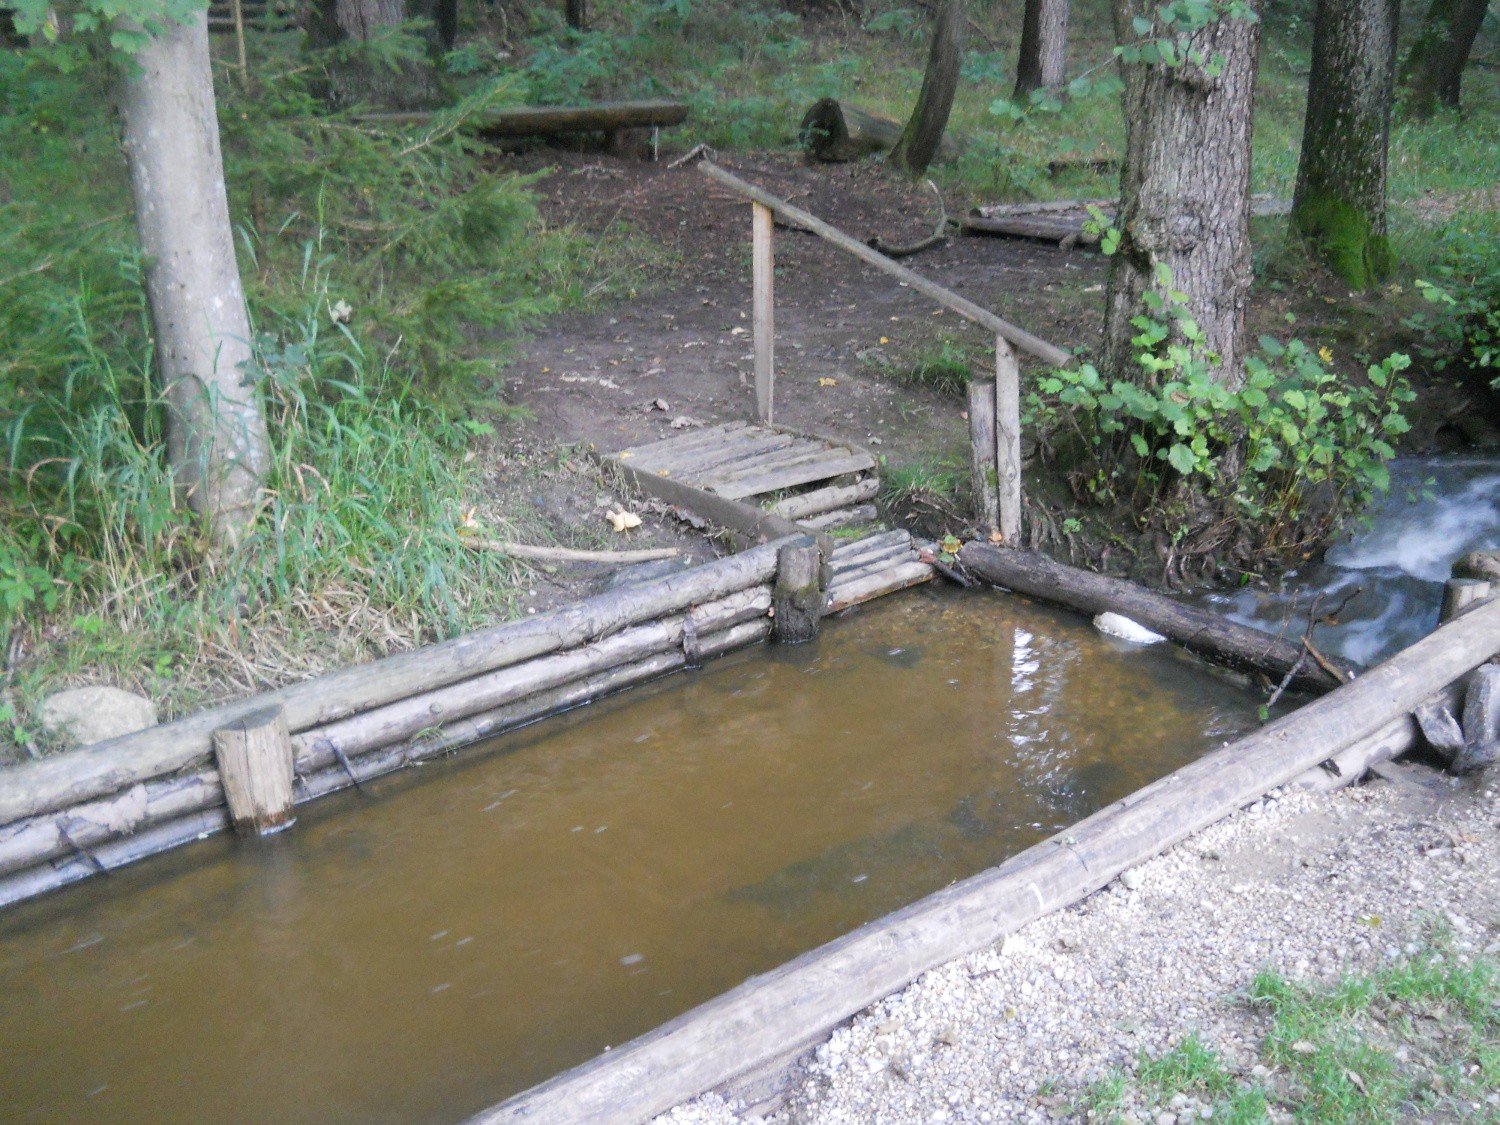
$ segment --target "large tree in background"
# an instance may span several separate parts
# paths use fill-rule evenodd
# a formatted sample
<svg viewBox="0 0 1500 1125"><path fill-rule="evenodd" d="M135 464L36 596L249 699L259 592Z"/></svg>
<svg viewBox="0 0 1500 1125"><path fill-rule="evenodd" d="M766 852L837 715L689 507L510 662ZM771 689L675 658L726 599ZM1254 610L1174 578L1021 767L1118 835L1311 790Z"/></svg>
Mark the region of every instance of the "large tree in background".
<svg viewBox="0 0 1500 1125"><path fill-rule="evenodd" d="M1319 0L1315 24L1307 108L1292 214L1293 226L1306 238L1316 254L1341 278L1358 289L1372 285L1389 271L1390 253L1386 232L1387 163L1392 106L1399 0Z"/></svg>
<svg viewBox="0 0 1500 1125"><path fill-rule="evenodd" d="M918 100L901 136L888 158L894 167L912 176L918 176L925 172L937 153L947 126L961 70L965 21L963 0L944 0L935 17L932 43Z"/></svg>
<svg viewBox="0 0 1500 1125"><path fill-rule="evenodd" d="M1248 228L1251 126L1260 25L1252 16L1221 15L1208 21L1173 19L1173 10L1152 0L1114 0L1114 20L1119 43L1127 139L1116 225L1122 234L1107 283L1106 369L1116 377L1140 379L1133 320L1147 310L1148 293L1164 298L1173 289L1183 294L1182 309L1202 333L1194 348L1214 357L1215 378L1235 386L1242 380L1246 301L1252 277ZM1172 333L1179 342L1191 334L1181 321L1172 321Z"/></svg>
<svg viewBox="0 0 1500 1125"><path fill-rule="evenodd" d="M1017 74L1014 96L1019 99L1027 96L1037 89L1057 89L1063 85L1065 78L1066 45L1069 14L1069 0L1026 0L1018 55Z"/></svg>
<svg viewBox="0 0 1500 1125"><path fill-rule="evenodd" d="M456 32L457 0L413 0L409 10L405 0L316 0L308 12L307 34L311 46L350 48L343 58L336 58L330 68L330 96L335 103L345 105L364 103L393 108L408 108L435 104L440 98L436 72L428 59L412 53L400 54L380 45L382 38L393 43L407 19L425 19L431 23L428 46L440 50L451 49Z"/></svg>
<svg viewBox="0 0 1500 1125"><path fill-rule="evenodd" d="M133 193L162 392L168 407L168 453L180 497L204 518L217 545L233 545L254 519L271 456L267 431L252 379L250 329L229 217L210 60L206 11L200 10L183 24L169 23L157 34L144 37L119 82L124 145Z"/></svg>
<svg viewBox="0 0 1500 1125"><path fill-rule="evenodd" d="M1439 103L1455 109L1460 107L1462 74L1489 7L1489 0L1432 0L1432 4L1402 69L1402 78L1409 88L1407 109L1414 117L1425 118L1431 116Z"/></svg>

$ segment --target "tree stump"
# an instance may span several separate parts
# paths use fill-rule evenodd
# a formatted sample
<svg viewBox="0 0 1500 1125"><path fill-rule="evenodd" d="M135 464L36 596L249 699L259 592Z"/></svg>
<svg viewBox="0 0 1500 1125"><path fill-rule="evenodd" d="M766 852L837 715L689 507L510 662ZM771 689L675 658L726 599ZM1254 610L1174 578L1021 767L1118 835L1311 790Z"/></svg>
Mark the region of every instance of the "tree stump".
<svg viewBox="0 0 1500 1125"><path fill-rule="evenodd" d="M288 827L293 821L293 752L283 707L275 706L252 712L213 733L213 742L221 780L235 829L242 835L266 835Z"/></svg>
<svg viewBox="0 0 1500 1125"><path fill-rule="evenodd" d="M803 643L817 638L826 593L822 581L822 555L816 544L810 542L803 544L794 543L781 547L778 553L778 566L773 595L773 638L777 643L792 644Z"/></svg>

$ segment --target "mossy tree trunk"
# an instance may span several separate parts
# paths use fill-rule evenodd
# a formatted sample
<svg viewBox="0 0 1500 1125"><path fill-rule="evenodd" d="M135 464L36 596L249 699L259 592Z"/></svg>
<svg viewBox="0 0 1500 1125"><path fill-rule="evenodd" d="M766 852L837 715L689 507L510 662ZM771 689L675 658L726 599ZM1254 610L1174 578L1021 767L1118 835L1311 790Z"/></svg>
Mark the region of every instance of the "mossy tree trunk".
<svg viewBox="0 0 1500 1125"><path fill-rule="evenodd" d="M1066 44L1069 15L1069 0L1026 0L1017 67L1017 77L1014 94L1016 98L1025 98L1038 89L1054 90L1061 87L1065 79Z"/></svg>
<svg viewBox="0 0 1500 1125"><path fill-rule="evenodd" d="M119 96L124 148L132 185L159 376L168 414L168 454L179 499L202 517L216 546L233 546L254 520L271 457L265 421L253 383L251 333L229 217L210 59L205 9L183 24L170 23L134 55L134 66L121 72Z"/></svg>
<svg viewBox="0 0 1500 1125"><path fill-rule="evenodd" d="M1388 275L1391 258L1386 228L1387 168L1399 0L1320 0L1316 16L1307 109L1292 214L1293 225L1330 269L1354 288L1367 288Z"/></svg>
<svg viewBox="0 0 1500 1125"><path fill-rule="evenodd" d="M1402 69L1403 80L1410 86L1406 110L1413 116L1424 119L1431 116L1439 103L1454 109L1460 108L1462 75L1489 7L1489 0L1434 0Z"/></svg>
<svg viewBox="0 0 1500 1125"><path fill-rule="evenodd" d="M916 106L888 160L894 167L911 176L919 176L926 171L939 150L951 111L961 69L965 15L963 0L944 0L935 18L933 38L922 85Z"/></svg>
<svg viewBox="0 0 1500 1125"><path fill-rule="evenodd" d="M1218 69L1193 63L1121 62L1127 141L1121 178L1120 247L1112 259L1106 297L1105 365L1113 376L1139 381L1142 376L1131 340L1140 333L1131 320L1147 312L1148 293L1164 297L1170 289L1185 295L1185 310L1203 334L1195 350L1209 359L1217 379L1235 387L1242 381L1246 301L1252 277L1248 226L1251 130L1254 83L1260 35L1259 22L1224 17L1192 33L1188 44L1203 60L1220 60ZM1153 20L1152 39L1176 39L1176 34L1161 26L1156 0L1114 0L1116 34L1120 43L1137 42L1134 19ZM1187 342L1181 324L1172 324L1175 341Z"/></svg>
<svg viewBox="0 0 1500 1125"><path fill-rule="evenodd" d="M426 59L398 56L380 47L364 51L383 37L395 35L408 17L404 0L316 0L309 10L307 29L309 43L316 47L346 47L346 51L331 63L329 98L336 105L365 104L397 109L417 108L435 104L440 98L434 69ZM433 46L441 26L456 26L456 1L448 0L416 0L410 16L432 20L434 28ZM444 8L451 7L451 18L444 20Z"/></svg>

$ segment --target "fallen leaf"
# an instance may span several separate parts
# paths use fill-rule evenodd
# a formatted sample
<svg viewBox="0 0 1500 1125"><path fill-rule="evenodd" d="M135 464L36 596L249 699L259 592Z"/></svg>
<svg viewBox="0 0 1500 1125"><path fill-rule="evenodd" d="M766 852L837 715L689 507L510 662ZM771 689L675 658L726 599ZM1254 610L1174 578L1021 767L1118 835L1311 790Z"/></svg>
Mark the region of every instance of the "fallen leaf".
<svg viewBox="0 0 1500 1125"><path fill-rule="evenodd" d="M1367 1088L1363 1080L1359 1074L1351 1070L1346 1070L1346 1076L1351 1083L1358 1089L1361 1094L1367 1097L1369 1096Z"/></svg>
<svg viewBox="0 0 1500 1125"><path fill-rule="evenodd" d="M641 526L641 518L634 513L622 509L618 510L612 509L606 513L606 517L616 532L622 533L627 530Z"/></svg>
<svg viewBox="0 0 1500 1125"><path fill-rule="evenodd" d="M879 338L879 342L881 345L885 345L889 343L888 337L882 336Z"/></svg>
<svg viewBox="0 0 1500 1125"><path fill-rule="evenodd" d="M831 387L837 385L837 379L832 378L823 377L819 379L818 384L821 387Z"/></svg>
<svg viewBox="0 0 1500 1125"><path fill-rule="evenodd" d="M702 425L702 422L689 416L684 415L675 418L670 422L670 427L674 429L683 429Z"/></svg>
<svg viewBox="0 0 1500 1125"><path fill-rule="evenodd" d="M1312 1043L1306 1040L1298 1040L1293 1043L1290 1049L1297 1054L1309 1055L1317 1053L1317 1047Z"/></svg>

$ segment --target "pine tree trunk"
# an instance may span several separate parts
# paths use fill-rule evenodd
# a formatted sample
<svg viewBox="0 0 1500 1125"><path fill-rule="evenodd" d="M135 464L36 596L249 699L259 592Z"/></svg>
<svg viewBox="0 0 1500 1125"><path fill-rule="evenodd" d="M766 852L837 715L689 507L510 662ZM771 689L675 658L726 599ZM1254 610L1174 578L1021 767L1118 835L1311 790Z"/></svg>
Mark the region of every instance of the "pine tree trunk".
<svg viewBox="0 0 1500 1125"><path fill-rule="evenodd" d="M1026 0L1018 59L1015 98L1024 98L1037 89L1058 89L1063 85L1065 78L1066 43L1069 14L1069 0Z"/></svg>
<svg viewBox="0 0 1500 1125"><path fill-rule="evenodd" d="M1246 301L1252 277L1248 227L1251 124L1260 23L1223 17L1191 35L1191 44L1205 59L1222 58L1222 70L1212 76L1196 64L1121 63L1127 138L1117 224L1123 235L1108 276L1105 363L1110 374L1139 382L1142 376L1130 339L1139 333L1130 320L1146 311L1145 295L1175 289L1186 295L1186 310L1205 335L1199 351L1210 356L1217 379L1234 387L1242 381ZM1157 4L1148 0L1114 0L1114 18L1119 42L1134 42L1133 18L1156 19ZM1170 270L1170 284L1164 284L1159 267Z"/></svg>
<svg viewBox="0 0 1500 1125"><path fill-rule="evenodd" d="M587 0L565 0L564 6L565 22L570 29L582 31L588 29Z"/></svg>
<svg viewBox="0 0 1500 1125"><path fill-rule="evenodd" d="M171 24L135 56L136 66L119 79L124 147L130 173L160 376L169 414L168 453L180 497L205 519L216 545L233 545L253 521L271 454L267 432L252 380L251 334L229 218L210 61L206 11L200 11L185 25Z"/></svg>
<svg viewBox="0 0 1500 1125"><path fill-rule="evenodd" d="M433 68L424 60L412 59L393 66L388 60L362 56L357 49L329 64L329 101L338 106L366 104L395 109L419 108L435 104L440 98ZM396 32L407 18L404 0L316 0L309 10L307 31L310 44L320 48L350 43L355 48ZM426 9L412 14L439 22L439 14L430 2Z"/></svg>
<svg viewBox="0 0 1500 1125"><path fill-rule="evenodd" d="M1387 163L1392 102L1399 0L1320 0L1316 17L1307 110L1292 215L1293 224L1328 267L1354 288L1367 288L1388 274L1391 250L1386 236Z"/></svg>
<svg viewBox="0 0 1500 1125"><path fill-rule="evenodd" d="M893 166L911 176L919 176L927 170L937 153L946 129L961 69L965 14L963 0L945 0L936 17L932 44L918 101L900 139L887 159Z"/></svg>
<svg viewBox="0 0 1500 1125"><path fill-rule="evenodd" d="M1432 115L1438 103L1456 109L1460 107L1462 75L1487 12L1490 0L1433 0L1429 13L1402 69L1402 78L1411 87L1406 109L1413 116L1424 120Z"/></svg>

